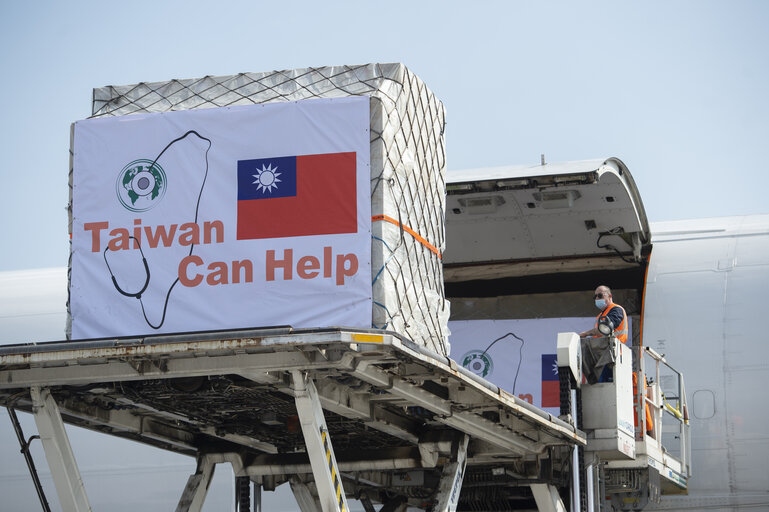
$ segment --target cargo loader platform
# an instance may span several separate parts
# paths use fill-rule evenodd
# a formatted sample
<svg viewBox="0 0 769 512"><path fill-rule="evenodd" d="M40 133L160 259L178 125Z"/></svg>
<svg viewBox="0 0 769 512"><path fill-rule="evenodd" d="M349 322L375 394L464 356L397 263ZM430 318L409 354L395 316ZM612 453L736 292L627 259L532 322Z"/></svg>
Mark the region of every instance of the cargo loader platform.
<svg viewBox="0 0 769 512"><path fill-rule="evenodd" d="M585 434L570 424L539 409L480 378L454 363L390 331L339 328L318 330L279 328L0 346L0 404L34 414L61 502L73 510L90 510L75 461L62 427L64 422L197 457L199 470L191 476L176 510L200 510L215 463L230 462L236 475L268 490L289 481L302 510L349 510L345 496L360 498L367 510L373 510L372 500L398 511L410 505L430 510L501 509L523 503L554 510L560 505L558 490L568 486L571 448L586 445Z"/></svg>

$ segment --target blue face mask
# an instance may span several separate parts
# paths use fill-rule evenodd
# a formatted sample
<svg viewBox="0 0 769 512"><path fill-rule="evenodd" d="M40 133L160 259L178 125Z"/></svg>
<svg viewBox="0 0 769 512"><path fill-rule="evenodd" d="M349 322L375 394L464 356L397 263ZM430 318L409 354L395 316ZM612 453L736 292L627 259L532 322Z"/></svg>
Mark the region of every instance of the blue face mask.
<svg viewBox="0 0 769 512"><path fill-rule="evenodd" d="M606 300L604 299L596 299L595 302L596 307L601 310L605 309L606 305Z"/></svg>

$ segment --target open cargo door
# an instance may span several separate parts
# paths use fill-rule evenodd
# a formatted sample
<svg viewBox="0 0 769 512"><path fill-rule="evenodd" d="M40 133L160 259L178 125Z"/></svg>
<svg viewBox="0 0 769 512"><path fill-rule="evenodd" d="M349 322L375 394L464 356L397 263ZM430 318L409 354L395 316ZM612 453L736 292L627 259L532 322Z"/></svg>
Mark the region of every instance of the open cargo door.
<svg viewBox="0 0 769 512"><path fill-rule="evenodd" d="M616 158L601 159L532 166L511 166L449 172L447 176L446 250L444 254L444 273L446 295L452 302L452 320L516 318L523 319L575 317L593 318L596 314L591 292L601 283L612 289L615 302L620 303L633 318L633 336L638 334L647 258L651 248L649 227L641 199L632 177L624 163Z"/></svg>
<svg viewBox="0 0 769 512"><path fill-rule="evenodd" d="M511 166L449 172L447 176L447 247L444 257L446 282L527 276L557 273L637 268L650 248L650 234L646 215L633 179L623 162L616 158L610 158L534 166Z"/></svg>
<svg viewBox="0 0 769 512"><path fill-rule="evenodd" d="M585 430L588 441L586 452L600 454L606 479L600 490L613 495L617 503L625 503L631 488L647 501L674 485L679 493L685 488L689 470L660 445L653 444L661 435L633 446L633 438L641 439L654 424L662 431L661 408L654 409L655 418L633 429L631 415L646 417L642 412L631 413L631 400L640 405L643 392L632 396L630 371L645 382L640 347L645 274L651 249L650 231L641 199L628 169L618 158L524 167L503 167L451 172L447 176L446 249L444 255L445 292L451 303L451 355L460 365L555 416L571 410L578 427ZM597 311L593 293L598 284L611 287L613 300L628 313L629 340L614 368L616 387L582 388L582 404L571 408L563 403L562 379L557 367L556 342L561 333L578 333L593 327ZM624 403L624 413L606 416L606 425L624 425L624 432L604 437L609 430L598 418L606 414L611 400L597 393L612 390L614 403ZM680 417L674 427L683 447L688 431ZM619 457L603 447L621 438L623 442ZM575 478L571 489L588 489L587 479ZM673 483L660 486L661 473L673 476L662 478ZM655 366L649 365L649 374L654 375ZM467 495L470 484L462 486Z"/></svg>

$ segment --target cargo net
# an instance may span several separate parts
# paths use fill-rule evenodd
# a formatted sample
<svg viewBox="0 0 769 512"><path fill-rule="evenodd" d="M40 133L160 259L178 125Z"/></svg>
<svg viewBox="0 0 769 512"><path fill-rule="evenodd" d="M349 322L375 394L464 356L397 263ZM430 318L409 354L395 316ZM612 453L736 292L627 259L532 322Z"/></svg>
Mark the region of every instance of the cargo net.
<svg viewBox="0 0 769 512"><path fill-rule="evenodd" d="M395 331L439 354L449 356L448 331L449 303L445 300L441 257L444 249L445 187L444 108L422 81L401 64L370 64L358 66L339 66L223 76L99 88L93 91L92 117L112 116L203 108L210 108L320 98L370 96L372 236L372 327Z"/></svg>

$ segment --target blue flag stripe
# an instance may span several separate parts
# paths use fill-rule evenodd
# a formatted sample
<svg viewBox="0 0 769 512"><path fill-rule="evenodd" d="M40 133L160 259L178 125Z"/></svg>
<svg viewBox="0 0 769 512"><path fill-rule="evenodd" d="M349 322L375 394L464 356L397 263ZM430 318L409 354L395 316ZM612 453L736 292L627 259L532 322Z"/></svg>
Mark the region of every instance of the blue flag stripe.
<svg viewBox="0 0 769 512"><path fill-rule="evenodd" d="M244 160L237 161L238 193L238 200L263 199L285 197L295 197L297 189L297 168L295 156L281 157Z"/></svg>
<svg viewBox="0 0 769 512"><path fill-rule="evenodd" d="M541 359L542 365L541 369L542 371L541 375L543 381L549 381L558 380L559 378L557 370L557 358L556 354L542 354Z"/></svg>

